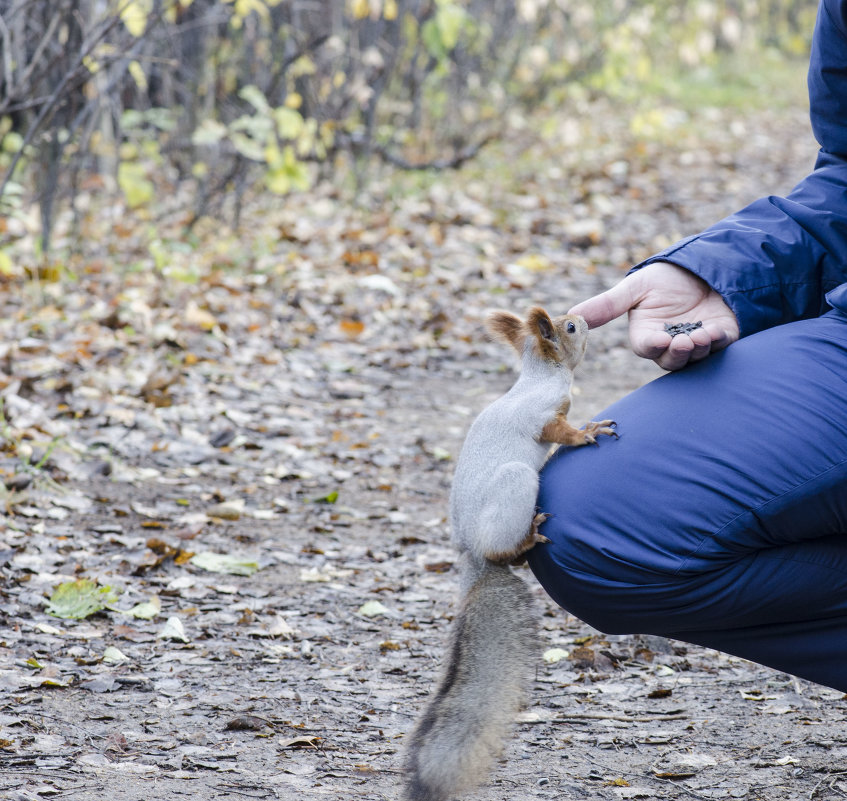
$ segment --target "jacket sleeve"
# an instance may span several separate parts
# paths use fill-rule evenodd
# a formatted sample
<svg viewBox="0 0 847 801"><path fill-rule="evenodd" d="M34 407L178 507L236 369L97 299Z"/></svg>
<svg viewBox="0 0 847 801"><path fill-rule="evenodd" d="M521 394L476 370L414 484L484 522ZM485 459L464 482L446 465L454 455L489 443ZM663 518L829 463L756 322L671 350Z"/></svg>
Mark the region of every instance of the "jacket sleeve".
<svg viewBox="0 0 847 801"><path fill-rule="evenodd" d="M784 197L764 197L703 231L678 243L632 268L637 269L655 261L670 261L698 275L723 296L738 318L742 336L785 322L819 315L827 309L826 293L847 281L847 0L821 0L814 36L808 78L812 127L821 148L813 172Z"/></svg>

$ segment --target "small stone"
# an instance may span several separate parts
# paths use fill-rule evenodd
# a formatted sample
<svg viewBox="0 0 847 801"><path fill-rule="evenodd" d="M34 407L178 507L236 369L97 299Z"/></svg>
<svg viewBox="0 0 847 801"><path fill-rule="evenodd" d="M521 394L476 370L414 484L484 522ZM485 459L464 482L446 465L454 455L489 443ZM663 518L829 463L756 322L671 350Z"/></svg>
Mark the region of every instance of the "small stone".
<svg viewBox="0 0 847 801"><path fill-rule="evenodd" d="M31 475L19 473L12 476L5 481L5 488L12 491L20 491L26 489L31 483L32 479Z"/></svg>

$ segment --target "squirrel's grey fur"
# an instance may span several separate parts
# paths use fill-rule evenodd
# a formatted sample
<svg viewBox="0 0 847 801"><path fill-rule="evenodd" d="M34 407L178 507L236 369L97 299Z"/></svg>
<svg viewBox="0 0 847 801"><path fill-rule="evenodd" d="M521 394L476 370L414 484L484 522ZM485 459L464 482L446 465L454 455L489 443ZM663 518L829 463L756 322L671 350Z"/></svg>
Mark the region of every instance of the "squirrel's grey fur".
<svg viewBox="0 0 847 801"><path fill-rule="evenodd" d="M539 542L547 541L537 531L545 516L536 514L538 475L553 442L576 446L595 442L595 434L615 435L610 422L590 423L580 431L566 422L573 371L584 355L588 328L582 317L568 315L552 320L542 308L532 308L525 322L509 312L495 312L488 320L489 332L511 344L522 357L521 375L511 390L484 410L470 428L458 460L451 491L450 517L453 540L461 553L462 603L452 627L447 660L438 686L409 738L406 801L445 801L483 778L500 752L509 727L522 704L530 680L537 629L529 589L507 566Z"/></svg>
<svg viewBox="0 0 847 801"><path fill-rule="evenodd" d="M412 734L409 745L409 774L406 797L410 801L445 801L483 778L500 751L507 732L522 704L530 673L537 628L530 593L523 581L513 574L510 567L487 562L480 569L468 590L453 624L445 669L438 688Z"/></svg>

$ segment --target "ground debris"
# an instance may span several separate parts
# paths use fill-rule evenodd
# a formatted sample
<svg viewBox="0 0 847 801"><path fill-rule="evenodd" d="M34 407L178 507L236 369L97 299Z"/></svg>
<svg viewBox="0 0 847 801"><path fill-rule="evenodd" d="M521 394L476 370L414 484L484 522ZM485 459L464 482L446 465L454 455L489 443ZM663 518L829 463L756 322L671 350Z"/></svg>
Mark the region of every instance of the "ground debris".
<svg viewBox="0 0 847 801"><path fill-rule="evenodd" d="M114 243L114 213L81 215L85 244L68 266L73 282L3 278L0 350L2 541L0 548L0 795L126 801L155 794L163 798L394 798L402 772L403 739L433 684L455 606L457 571L445 520L452 465L472 415L507 387L513 375L504 352L482 336L482 318L492 305L520 312L541 301L556 312L618 281L628 266L762 194L790 188L804 173L812 147L803 110L762 111L744 124L771 132L767 141L734 133L725 113L713 110L674 145L634 141L626 123L600 102L584 107L585 124L603 132L578 148L557 146L527 129L525 140L493 145L460 171L426 180L391 174L367 201L352 202L331 185L244 210L245 229L232 232L211 219L197 221L197 247L183 243L178 220L146 223ZM481 801L508 798L819 798L844 792L844 775L831 769L847 757L842 696L723 655L655 637L604 637L554 607L535 586L545 625L529 706L491 783L473 796ZM630 354L622 321L593 332L573 411L582 419L659 373ZM54 594L62 584L89 591L89 602L60 606ZM151 258L151 230L157 248L178 241L165 269Z"/></svg>

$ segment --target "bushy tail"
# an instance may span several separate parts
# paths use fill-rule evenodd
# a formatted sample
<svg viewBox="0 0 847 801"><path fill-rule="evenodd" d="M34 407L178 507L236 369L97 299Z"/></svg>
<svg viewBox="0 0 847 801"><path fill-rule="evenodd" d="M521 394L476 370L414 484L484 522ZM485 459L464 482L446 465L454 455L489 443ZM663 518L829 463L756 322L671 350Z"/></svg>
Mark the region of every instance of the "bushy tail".
<svg viewBox="0 0 847 801"><path fill-rule="evenodd" d="M531 677L532 653L537 635L537 624L532 609L531 595L525 584L507 567L487 562L482 566L464 567L474 573L452 628L447 661L439 684L411 735L408 750L408 780L406 795L407 801L444 801L482 779L501 750L510 725L523 702L525 691Z"/></svg>

